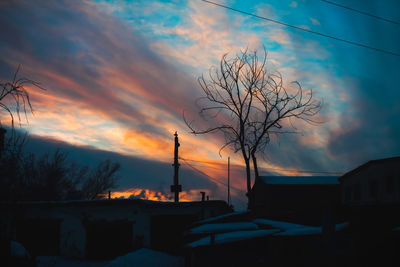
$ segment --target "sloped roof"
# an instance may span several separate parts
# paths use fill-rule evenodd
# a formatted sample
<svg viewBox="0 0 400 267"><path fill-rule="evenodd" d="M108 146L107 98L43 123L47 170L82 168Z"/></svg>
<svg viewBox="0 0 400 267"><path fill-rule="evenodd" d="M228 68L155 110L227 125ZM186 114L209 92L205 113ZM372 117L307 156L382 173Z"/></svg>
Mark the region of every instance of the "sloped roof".
<svg viewBox="0 0 400 267"><path fill-rule="evenodd" d="M390 157L392 158L388 158L373 160L371 160L367 162L348 172L339 178L341 180L353 175L370 166L376 164L394 162L392 163L396 163L396 162L400 164L400 157Z"/></svg>
<svg viewBox="0 0 400 267"><path fill-rule="evenodd" d="M339 184L338 178L340 177L336 176L260 176L261 180L265 183L267 184L280 185L332 185Z"/></svg>

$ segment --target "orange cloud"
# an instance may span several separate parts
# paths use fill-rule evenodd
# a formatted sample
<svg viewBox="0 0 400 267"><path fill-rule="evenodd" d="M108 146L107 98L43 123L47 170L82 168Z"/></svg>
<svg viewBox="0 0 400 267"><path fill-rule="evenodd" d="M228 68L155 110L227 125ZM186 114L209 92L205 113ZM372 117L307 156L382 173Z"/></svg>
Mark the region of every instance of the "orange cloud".
<svg viewBox="0 0 400 267"><path fill-rule="evenodd" d="M136 198L148 200L159 201L170 201L174 199L174 195L171 193L164 193L148 189L132 188L125 191L117 192L111 192L111 198ZM203 190L194 190L184 191L180 193L179 198L180 202L197 201L201 200L201 196L198 192L202 191L206 192L206 196L210 194L210 190L205 189Z"/></svg>

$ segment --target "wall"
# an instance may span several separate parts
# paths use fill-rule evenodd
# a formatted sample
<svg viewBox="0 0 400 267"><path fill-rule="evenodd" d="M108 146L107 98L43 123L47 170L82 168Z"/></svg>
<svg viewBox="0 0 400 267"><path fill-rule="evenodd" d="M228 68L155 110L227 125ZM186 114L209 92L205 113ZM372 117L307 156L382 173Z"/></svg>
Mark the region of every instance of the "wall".
<svg viewBox="0 0 400 267"><path fill-rule="evenodd" d="M131 223L132 225L131 250L138 246L151 247L151 219L155 216L169 216L190 215L195 219L203 219L209 217L210 214L219 215L226 213L230 210L224 201L217 201L170 203L166 203L138 200L126 200L73 201L65 202L27 202L18 204L17 209L15 214L16 220L20 222L16 230L18 235L18 231L21 232L28 227L24 222L31 221L51 220L60 224L59 230L60 246L59 251L60 255L73 258L85 258L87 256L87 246L88 244L86 239L88 227L107 225L107 222L112 223L121 223L125 226Z"/></svg>
<svg viewBox="0 0 400 267"><path fill-rule="evenodd" d="M343 178L341 184L342 190L341 199L343 204L357 205L362 204L383 204L400 203L400 161L386 161L379 162L371 164L367 164L358 171Z"/></svg>
<svg viewBox="0 0 400 267"><path fill-rule="evenodd" d="M274 219L295 221L299 223L314 225L322 225L322 213L325 208L337 206L340 202L340 185L290 185L268 184L259 181L253 188L255 196L255 210L257 215Z"/></svg>

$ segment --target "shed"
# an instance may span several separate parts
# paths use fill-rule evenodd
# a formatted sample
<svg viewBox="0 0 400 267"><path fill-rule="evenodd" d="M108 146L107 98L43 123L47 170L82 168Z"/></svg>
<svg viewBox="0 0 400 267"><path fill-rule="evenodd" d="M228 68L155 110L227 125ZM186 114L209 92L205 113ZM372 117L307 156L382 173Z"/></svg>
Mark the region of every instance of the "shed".
<svg viewBox="0 0 400 267"><path fill-rule="evenodd" d="M254 205L253 209L258 216L280 220L285 220L294 221L298 223L309 225L322 225L322 215L325 209L330 207L334 207L340 203L340 185L337 176L261 176L255 183L252 190L254 198Z"/></svg>

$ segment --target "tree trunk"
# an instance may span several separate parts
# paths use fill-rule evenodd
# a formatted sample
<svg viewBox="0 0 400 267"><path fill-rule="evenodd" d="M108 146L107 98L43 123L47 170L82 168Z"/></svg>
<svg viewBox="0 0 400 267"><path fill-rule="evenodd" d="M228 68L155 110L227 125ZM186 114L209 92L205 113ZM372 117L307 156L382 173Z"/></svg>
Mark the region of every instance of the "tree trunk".
<svg viewBox="0 0 400 267"><path fill-rule="evenodd" d="M259 175L257 161L255 154L256 153L251 153L252 161L253 159L253 164L255 175L255 182L259 179Z"/></svg>
<svg viewBox="0 0 400 267"><path fill-rule="evenodd" d="M248 208L250 208L251 204L251 174L250 163L250 159L247 155L243 147L242 149L242 154L245 162L246 168L246 174L247 190L246 195L248 198Z"/></svg>
<svg viewBox="0 0 400 267"><path fill-rule="evenodd" d="M251 175L250 162L250 158L246 158L248 159L245 159L246 166L247 184L247 191L246 195L248 199L248 209L250 209L250 211L253 207L253 199L254 199L251 186Z"/></svg>
<svg viewBox="0 0 400 267"><path fill-rule="evenodd" d="M246 158L248 159L245 159L246 168L247 184L247 193L249 196L251 189L251 176L250 163L250 159Z"/></svg>

